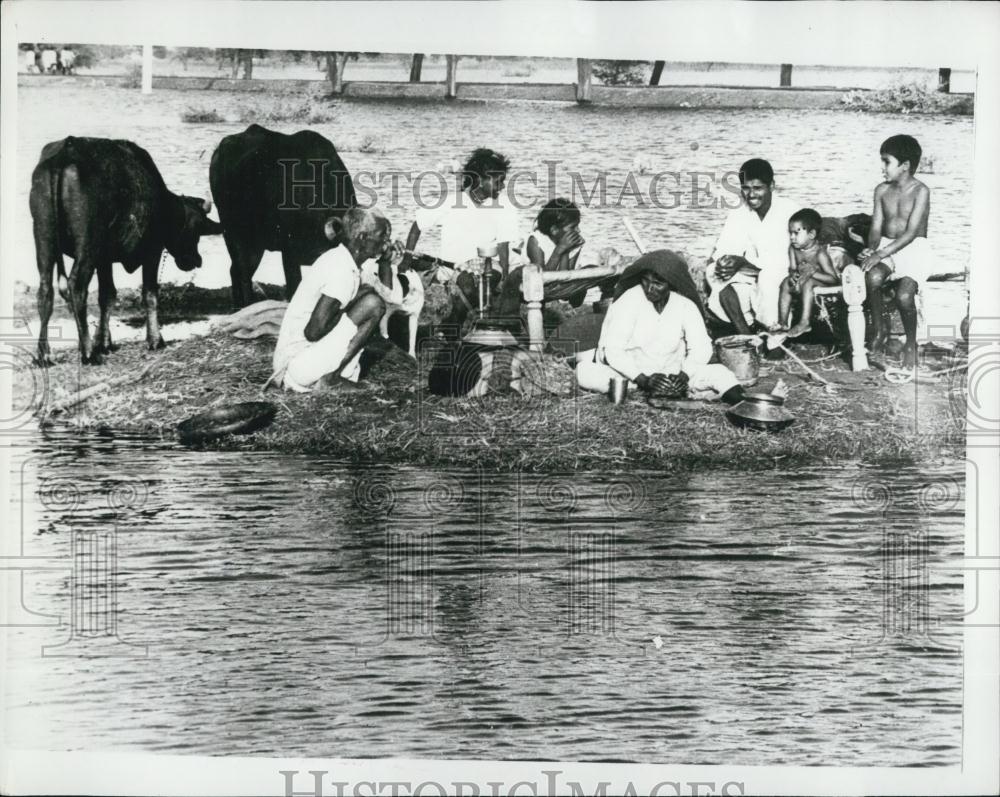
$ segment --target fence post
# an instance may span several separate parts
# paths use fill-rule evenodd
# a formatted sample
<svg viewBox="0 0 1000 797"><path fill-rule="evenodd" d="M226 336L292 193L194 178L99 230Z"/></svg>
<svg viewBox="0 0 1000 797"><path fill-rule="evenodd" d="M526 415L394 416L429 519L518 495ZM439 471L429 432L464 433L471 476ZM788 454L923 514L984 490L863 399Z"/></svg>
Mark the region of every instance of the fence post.
<svg viewBox="0 0 1000 797"><path fill-rule="evenodd" d="M653 69L649 83L650 86L658 86L665 65L665 61L661 60L656 60L654 63Z"/></svg>
<svg viewBox="0 0 1000 797"><path fill-rule="evenodd" d="M142 74L142 85L141 89L143 94L148 94L152 92L153 45L146 43L143 47Z"/></svg>
<svg viewBox="0 0 1000 797"><path fill-rule="evenodd" d="M342 94L343 90L343 74L346 58L342 65L340 58L341 53L334 51L324 53L326 64L326 75L331 87L331 94Z"/></svg>
<svg viewBox="0 0 1000 797"><path fill-rule="evenodd" d="M421 81L421 77L422 63L424 55L421 53L415 53L412 57L410 74L409 77L409 82L413 83Z"/></svg>
<svg viewBox="0 0 1000 797"><path fill-rule="evenodd" d="M951 68L939 68L938 73L938 92L946 93L950 93L950 86Z"/></svg>
<svg viewBox="0 0 1000 797"><path fill-rule="evenodd" d="M578 103L591 102L592 62L588 59L577 59L577 74L576 99Z"/></svg>
<svg viewBox="0 0 1000 797"><path fill-rule="evenodd" d="M453 99L457 96L457 67L458 55L446 55L446 98Z"/></svg>
<svg viewBox="0 0 1000 797"><path fill-rule="evenodd" d="M780 87L791 87L792 71L792 64L781 64L780 71Z"/></svg>

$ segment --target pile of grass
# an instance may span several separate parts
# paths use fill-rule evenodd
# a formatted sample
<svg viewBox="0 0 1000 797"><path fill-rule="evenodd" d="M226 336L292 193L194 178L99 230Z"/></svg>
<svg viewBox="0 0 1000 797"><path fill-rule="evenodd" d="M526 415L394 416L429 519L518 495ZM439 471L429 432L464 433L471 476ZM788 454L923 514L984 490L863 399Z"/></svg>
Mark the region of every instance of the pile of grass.
<svg viewBox="0 0 1000 797"><path fill-rule="evenodd" d="M201 124L216 123L222 123L226 121L224 117L218 113L215 107L209 110L193 108L189 108L181 114L181 121L185 123Z"/></svg>
<svg viewBox="0 0 1000 797"><path fill-rule="evenodd" d="M918 83L903 83L885 89L869 91L858 90L846 92L840 99L847 109L871 112L902 113L947 113L959 115L973 115L974 104L972 96L958 96L929 90Z"/></svg>
<svg viewBox="0 0 1000 797"><path fill-rule="evenodd" d="M792 388L786 405L800 420L786 431L771 435L737 429L727 422L722 405L682 403L667 410L652 409L635 396L622 406L610 405L604 396L583 393L567 398L548 396L527 400L514 393L492 394L480 399L431 397L424 388L433 352L423 351L419 366L394 346L380 341L365 353L367 391L301 394L270 389L263 397L279 406L274 424L253 436L222 439L216 447L318 454L359 462L391 462L514 470L554 471L650 468L666 471L736 467L749 469L843 460L879 462L962 455L965 429L957 420L947 386L889 386L878 372L853 374L840 364L823 375L842 384L832 395L800 376L795 365L780 363L761 381L760 389L768 389L780 376ZM142 344L128 344L111 356L105 367L79 367L75 350L60 352L44 376L35 368L23 367L15 373L15 405L21 410L35 397L38 405L66 400L77 390L118 376L137 376L147 364L152 366L143 380L97 394L54 420L84 427L108 428L173 438L175 425L189 416L223 404L261 399L261 387L270 375L273 340L241 341L218 333L173 344L152 354Z"/></svg>
<svg viewBox="0 0 1000 797"><path fill-rule="evenodd" d="M263 125L281 123L321 124L332 121L335 117L335 106L320 95L301 96L264 93L240 97L240 106L231 113L221 114L214 108L190 107L180 115L183 123L239 123L248 124L255 123Z"/></svg>

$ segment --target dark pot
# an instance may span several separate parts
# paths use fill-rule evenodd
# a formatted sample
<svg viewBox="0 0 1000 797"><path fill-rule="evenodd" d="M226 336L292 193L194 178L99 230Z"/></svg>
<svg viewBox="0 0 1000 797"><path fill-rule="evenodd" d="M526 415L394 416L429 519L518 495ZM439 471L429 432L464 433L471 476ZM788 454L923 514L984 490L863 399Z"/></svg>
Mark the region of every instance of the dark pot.
<svg viewBox="0 0 1000 797"><path fill-rule="evenodd" d="M193 416L180 423L177 428L178 437L182 443L189 445L207 442L228 434L244 434L259 430L271 423L276 413L276 406L268 402L244 402L215 409Z"/></svg>
<svg viewBox="0 0 1000 797"><path fill-rule="evenodd" d="M784 408L784 398L770 394L752 393L746 395L744 400L730 408L726 413L728 419L737 427L773 432L782 430L794 422L795 417Z"/></svg>

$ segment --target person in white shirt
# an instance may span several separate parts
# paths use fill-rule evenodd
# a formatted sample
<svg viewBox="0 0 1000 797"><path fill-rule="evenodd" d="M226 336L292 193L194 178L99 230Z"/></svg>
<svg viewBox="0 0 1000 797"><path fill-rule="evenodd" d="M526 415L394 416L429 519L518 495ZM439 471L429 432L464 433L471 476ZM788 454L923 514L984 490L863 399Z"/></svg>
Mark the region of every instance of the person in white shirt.
<svg viewBox="0 0 1000 797"><path fill-rule="evenodd" d="M673 252L662 250L642 256L623 273L604 321L597 348L580 353L577 358L576 376L580 388L597 392L607 392L611 378L622 377L652 398L683 398L692 393L713 392L729 405L743 399L744 392L734 374L722 364L710 364L712 345L704 324L696 291L685 262Z"/></svg>
<svg viewBox="0 0 1000 797"><path fill-rule="evenodd" d="M754 158L741 165L739 173L743 203L729 212L717 242L706 273L711 291L707 305L719 334L749 334L762 328L770 328L779 324L778 303L781 282L788 273L788 225L790 216L799 210L802 206L774 193L774 175L772 167L766 160Z"/></svg>
<svg viewBox="0 0 1000 797"><path fill-rule="evenodd" d="M462 171L462 192L450 196L438 207L419 207L408 235L402 270L409 268L413 253L422 233L438 226L441 230L439 260L458 267L471 260L478 260L478 248L497 244L499 266L504 277L508 275L510 259L509 245L520 240L516 210L500 197L511 162L503 155L488 148L481 148L474 151Z"/></svg>
<svg viewBox="0 0 1000 797"><path fill-rule="evenodd" d="M456 286L461 295L455 305L449 324L461 326L469 313L469 309L478 305L478 284L475 276L467 270L469 261L479 262L478 248L496 245L499 270L489 274L491 295L496 295L501 279L507 277L510 267L510 247L521 240L517 212L501 195L511 163L503 154L487 148L479 148L473 152L462 171L462 191L448 196L437 208L422 207L417 210L406 241L403 259L399 269L402 273L411 267L415 250L423 232L440 226L440 243L437 261L437 281Z"/></svg>
<svg viewBox="0 0 1000 797"><path fill-rule="evenodd" d="M391 289L391 225L379 211L355 208L346 212L342 219L331 219L327 226L327 236L340 243L324 253L310 266L302 268L302 279L290 302L283 318L273 358L274 381L297 392L311 391L318 383L328 388L343 387L345 382L357 383L360 374L359 361L364 344L377 328L385 309L384 301L370 289L360 291L360 266L371 258L378 258L380 279Z"/></svg>

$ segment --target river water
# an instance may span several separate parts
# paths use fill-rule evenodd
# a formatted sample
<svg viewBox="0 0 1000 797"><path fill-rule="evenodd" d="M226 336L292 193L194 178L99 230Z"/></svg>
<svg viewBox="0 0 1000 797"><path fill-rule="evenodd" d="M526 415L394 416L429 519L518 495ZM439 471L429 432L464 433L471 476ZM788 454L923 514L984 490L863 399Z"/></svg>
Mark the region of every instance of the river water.
<svg viewBox="0 0 1000 797"><path fill-rule="evenodd" d="M420 469L364 469L324 459L244 452L192 452L164 442L68 431L37 438L16 457L13 493L25 566L19 628L7 629L6 743L23 748L356 757L600 760L703 764L952 765L960 762L962 717L961 572L944 568L960 559L963 541L964 469L960 462L874 470L852 465L747 474L497 474ZM18 575L5 573L7 594L17 596Z"/></svg>

